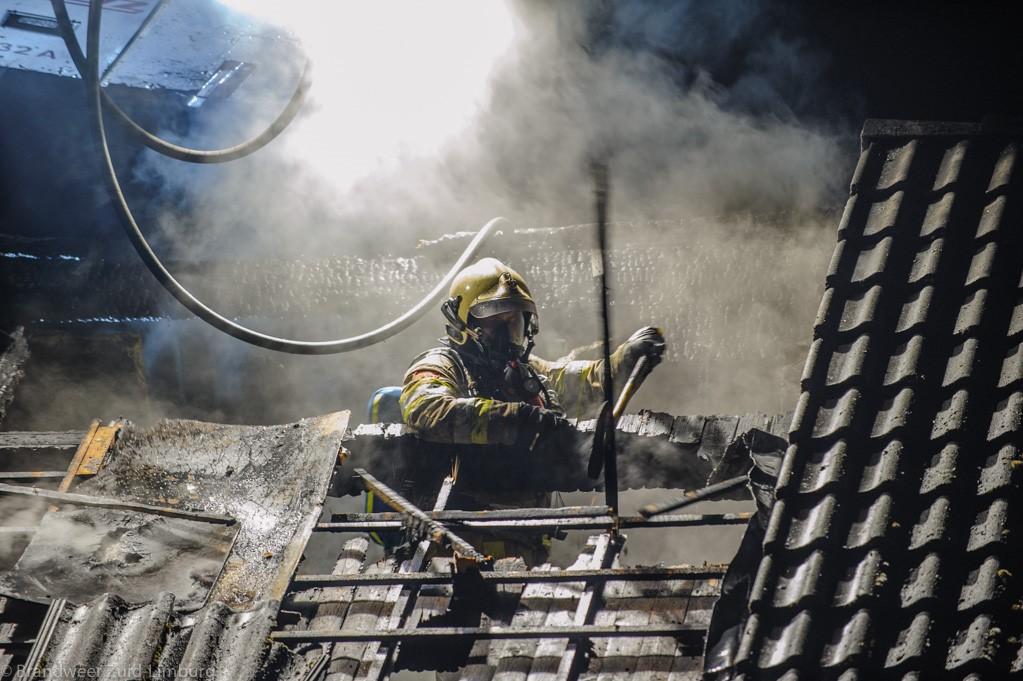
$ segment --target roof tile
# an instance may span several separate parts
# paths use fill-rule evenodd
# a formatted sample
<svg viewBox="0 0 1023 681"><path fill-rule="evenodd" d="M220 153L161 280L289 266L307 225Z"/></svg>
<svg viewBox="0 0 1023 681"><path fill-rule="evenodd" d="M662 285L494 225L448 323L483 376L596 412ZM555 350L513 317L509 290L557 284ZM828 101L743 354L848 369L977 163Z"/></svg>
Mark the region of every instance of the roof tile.
<svg viewBox="0 0 1023 681"><path fill-rule="evenodd" d="M918 370L923 344L923 335L913 335L905 342L896 347L889 360L883 381L884 386L890 386L914 378L918 378Z"/></svg>
<svg viewBox="0 0 1023 681"><path fill-rule="evenodd" d="M784 624L773 629L765 635L770 644L760 652L760 666L766 668L772 668L781 666L802 655L810 635L812 624L810 615L806 612L801 612Z"/></svg>
<svg viewBox="0 0 1023 681"><path fill-rule="evenodd" d="M998 388L1006 388L1013 384L1023 380L1023 343L1019 343L1010 349L1008 354L1003 363L998 384Z"/></svg>
<svg viewBox="0 0 1023 681"><path fill-rule="evenodd" d="M861 336L853 342L840 345L834 349L829 364L826 385L833 386L843 384L858 376L863 372L863 368L869 346L869 336Z"/></svg>
<svg viewBox="0 0 1023 681"><path fill-rule="evenodd" d="M859 389L849 389L838 398L827 400L820 408L814 425L813 436L819 438L831 436L841 430L849 427L856 403L860 396Z"/></svg>
<svg viewBox="0 0 1023 681"><path fill-rule="evenodd" d="M989 193L1001 188L1009 185L1012 181L1013 173L1017 166L1019 148L1017 142L1009 142L1002 150L995 164L987 190Z"/></svg>
<svg viewBox="0 0 1023 681"><path fill-rule="evenodd" d="M867 551L860 560L854 563L850 562L836 585L833 603L834 607L850 607L858 605L862 605L862 601L875 595L876 591L884 584L886 578L881 570L883 564L880 552L875 549Z"/></svg>
<svg viewBox="0 0 1023 681"><path fill-rule="evenodd" d="M977 490L977 495L983 495L1006 491L1014 484L1014 472L1019 462L1019 453L1018 446L1013 444L1006 444L990 455L982 466L979 475Z"/></svg>
<svg viewBox="0 0 1023 681"><path fill-rule="evenodd" d="M829 446L822 446L814 451L807 454L807 460L804 466L802 480L799 488L801 492L817 492L829 485L835 484L844 478L847 447L844 440L839 440Z"/></svg>
<svg viewBox="0 0 1023 681"><path fill-rule="evenodd" d="M899 630L895 642L888 650L884 665L887 669L896 668L923 656L927 648L932 623L930 614L925 611L916 614L906 625Z"/></svg>
<svg viewBox="0 0 1023 681"><path fill-rule="evenodd" d="M1023 424L1023 391L1014 391L998 403L992 416L987 439L994 441L1006 435L1019 433Z"/></svg>
<svg viewBox="0 0 1023 681"><path fill-rule="evenodd" d="M967 408L969 400L968 393L964 390L956 390L951 396L943 401L934 417L931 438L937 439L957 430L962 430L967 416Z"/></svg>
<svg viewBox="0 0 1023 681"><path fill-rule="evenodd" d="M840 310L840 316L837 329L840 333L856 330L865 325L874 323L877 312L881 291L881 286L874 286L863 293L851 296L842 302Z"/></svg>
<svg viewBox="0 0 1023 681"><path fill-rule="evenodd" d="M908 550L918 550L949 539L948 529L950 510L950 503L948 497L940 496L922 510L911 531Z"/></svg>
<svg viewBox="0 0 1023 681"><path fill-rule="evenodd" d="M878 438L890 435L893 431L906 425L913 410L914 398L914 390L909 388L902 388L892 397L884 399L876 416L871 433L872 437Z"/></svg>
<svg viewBox="0 0 1023 681"><path fill-rule="evenodd" d="M997 196L986 206L982 212L977 232L978 238L993 234L1002 224L1005 213L1005 209L1007 201L1006 196Z"/></svg>
<svg viewBox="0 0 1023 681"><path fill-rule="evenodd" d="M978 360L977 351L980 342L974 338L968 338L953 349L947 361L945 373L942 383L942 387L949 387L953 385L962 383L970 378Z"/></svg>
<svg viewBox="0 0 1023 681"><path fill-rule="evenodd" d="M868 610L859 610L840 628L835 630L832 638L825 644L821 661L821 666L825 668L841 667L853 663L855 659L867 653L871 638L871 618ZM853 678L842 675L842 679Z"/></svg>
<svg viewBox="0 0 1023 681"><path fill-rule="evenodd" d="M860 482L858 492L869 492L891 483L896 479L903 450L903 445L898 439L887 443L883 448L879 447L873 449L867 456Z"/></svg>
<svg viewBox="0 0 1023 681"><path fill-rule="evenodd" d="M898 191L886 200L881 202L875 203L870 206L867 218L863 227L862 235L866 237L872 237L886 232L894 227L900 212L905 192Z"/></svg>
<svg viewBox="0 0 1023 681"><path fill-rule="evenodd" d="M1009 530L1009 521L1008 504L1006 500L1000 498L992 501L991 505L983 508L976 518L970 530L966 549L971 552L989 548L993 544L1000 544L1006 541Z"/></svg>
<svg viewBox="0 0 1023 681"><path fill-rule="evenodd" d="M849 182L849 193L855 196L862 188L863 175L866 171L866 169L871 163L876 154L873 142L860 151L859 155L856 159L856 167L852 172L852 178Z"/></svg>
<svg viewBox="0 0 1023 681"><path fill-rule="evenodd" d="M801 562L786 566L779 575L774 590L773 606L780 608L791 608L799 606L805 601L818 596L818 581L822 578L824 558L823 551L817 550Z"/></svg>
<svg viewBox="0 0 1023 681"><path fill-rule="evenodd" d="M988 293L987 289L980 289L969 294L963 304L958 315L954 331L955 335L975 334L981 323L988 297Z"/></svg>
<svg viewBox="0 0 1023 681"><path fill-rule="evenodd" d="M792 515L790 525L786 536L785 547L790 550L808 547L827 538L831 528L831 517L834 513L836 504L835 497L829 494L814 503L789 510Z"/></svg>
<svg viewBox="0 0 1023 681"><path fill-rule="evenodd" d="M939 490L944 490L954 484L956 476L960 450L957 443L949 443L933 456L923 471L919 490L921 495L926 495Z"/></svg>
<svg viewBox="0 0 1023 681"><path fill-rule="evenodd" d="M908 280L909 284L917 284L923 282L930 283L937 274L946 239L938 238L922 245L915 255Z"/></svg>
<svg viewBox="0 0 1023 681"><path fill-rule="evenodd" d="M863 249L857 254L855 264L849 280L854 284L860 284L877 278L887 270L891 254L891 249L893 241L892 237L885 237L872 246Z"/></svg>
<svg viewBox="0 0 1023 681"><path fill-rule="evenodd" d="M845 548L859 548L871 545L885 537L891 525L892 500L889 494L881 494L868 506L860 508L858 514L852 521L845 543Z"/></svg>
<svg viewBox="0 0 1023 681"><path fill-rule="evenodd" d="M923 325L927 320L927 314L931 308L934 291L933 286L925 286L917 292L910 294L903 306L896 328L898 334Z"/></svg>
<svg viewBox="0 0 1023 681"><path fill-rule="evenodd" d="M930 237L935 235L944 233L948 228L951 222L951 217L952 209L955 204L956 195L953 193L946 193L933 203L928 206L920 231L921 237Z"/></svg>
<svg viewBox="0 0 1023 681"><path fill-rule="evenodd" d="M880 175L876 185L877 189L884 190L905 183L908 178L918 145L917 140L912 140L904 144L886 151Z"/></svg>
<svg viewBox="0 0 1023 681"><path fill-rule="evenodd" d="M937 192L943 190L959 180L963 162L969 150L970 144L965 140L952 145L944 151L935 179L932 189Z"/></svg>
<svg viewBox="0 0 1023 681"><path fill-rule="evenodd" d="M982 614L972 620L967 627L958 631L950 646L946 663L947 669L956 670L968 664L980 661L991 661L997 646L996 639L1000 632L992 626L991 616Z"/></svg>
<svg viewBox="0 0 1023 681"><path fill-rule="evenodd" d="M937 553L928 553L920 562L911 568L900 590L900 599L901 607L908 609L919 606L925 601L929 601L937 598L941 579L941 559Z"/></svg>
<svg viewBox="0 0 1023 681"><path fill-rule="evenodd" d="M981 282L987 281L991 277L995 259L998 249L998 243L992 241L978 247L973 256L965 282L965 286L969 287Z"/></svg>
<svg viewBox="0 0 1023 681"><path fill-rule="evenodd" d="M1015 306L1012 313L1007 334L1010 337L1014 337L1023 332L1023 300L1020 300Z"/></svg>
<svg viewBox="0 0 1023 681"><path fill-rule="evenodd" d="M963 611L968 611L998 598L1002 592L999 574L1001 567L1000 561L995 556L988 556L978 565L969 572L964 582L958 602L958 610Z"/></svg>
<svg viewBox="0 0 1023 681"><path fill-rule="evenodd" d="M871 161L874 157L874 150L872 144L862 150L858 157L857 163L852 176L850 184L850 195L856 195L862 188L862 181L866 170Z"/></svg>

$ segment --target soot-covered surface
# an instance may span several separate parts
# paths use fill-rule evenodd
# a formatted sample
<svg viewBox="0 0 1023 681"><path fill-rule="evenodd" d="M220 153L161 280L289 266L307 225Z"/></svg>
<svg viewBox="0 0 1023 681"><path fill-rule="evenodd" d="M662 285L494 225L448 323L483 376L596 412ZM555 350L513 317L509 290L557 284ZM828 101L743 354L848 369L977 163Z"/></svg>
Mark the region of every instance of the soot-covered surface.
<svg viewBox="0 0 1023 681"><path fill-rule="evenodd" d="M528 455L506 447L440 444L421 440L401 424L373 424L358 426L346 446L353 453L344 469L363 467L385 483L398 487L411 478L424 495L435 494L443 477L449 472L453 455L460 456L459 484L462 489L490 492L569 492L603 490L603 479L590 479L587 474L594 420L579 423L580 435L575 450L547 450L540 446ZM616 440L620 489L692 489L704 486L715 474L733 443L751 429L756 428L775 435L784 435L791 418L790 414L757 414L706 416L679 416L642 410L638 413L624 415L618 425ZM344 491L354 494L362 492L360 485L350 484ZM736 475L748 468L748 458L743 455L744 466Z"/></svg>
<svg viewBox="0 0 1023 681"><path fill-rule="evenodd" d="M239 523L238 535L224 570L212 589L212 599L235 608L247 607L258 600L280 598L318 517L348 420L348 411L277 426L231 426L189 421L164 421L149 429L125 428L107 464L99 474L79 486L76 491L153 504L212 512L234 517Z"/></svg>
<svg viewBox="0 0 1023 681"><path fill-rule="evenodd" d="M163 592L173 593L179 609L194 610L203 605L227 558L239 526L111 509L91 508L67 509L47 512L22 556L10 572L0 577L0 592L27 600L47 602L55 598L63 598L74 604L83 604L107 592L116 594L128 603L144 603L154 600Z"/></svg>

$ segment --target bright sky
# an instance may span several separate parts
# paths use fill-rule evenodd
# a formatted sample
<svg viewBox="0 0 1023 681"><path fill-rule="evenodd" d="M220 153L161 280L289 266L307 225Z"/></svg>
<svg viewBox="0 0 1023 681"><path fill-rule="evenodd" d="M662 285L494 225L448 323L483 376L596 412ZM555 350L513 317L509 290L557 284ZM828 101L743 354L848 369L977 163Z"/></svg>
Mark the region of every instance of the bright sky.
<svg viewBox="0 0 1023 681"><path fill-rule="evenodd" d="M277 0L221 0L229 8L285 28L300 39L313 62L313 85L309 102L312 112L286 137L291 151L341 191L373 170L397 164L402 156L428 156L467 127L485 96L491 70L513 41L515 26L511 8L499 0L398 1L394 0L348 1L299 0L285 3Z"/></svg>

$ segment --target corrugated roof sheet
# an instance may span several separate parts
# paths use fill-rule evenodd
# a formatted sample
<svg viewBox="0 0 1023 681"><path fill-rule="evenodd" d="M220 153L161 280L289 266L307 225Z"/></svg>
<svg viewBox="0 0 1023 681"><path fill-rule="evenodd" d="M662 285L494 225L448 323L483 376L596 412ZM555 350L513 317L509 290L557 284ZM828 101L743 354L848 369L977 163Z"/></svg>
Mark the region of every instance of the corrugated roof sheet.
<svg viewBox="0 0 1023 681"><path fill-rule="evenodd" d="M62 614L51 642L41 661L48 678L98 678L102 679L187 678L211 681L235 681L241 679L291 679L305 672L305 662L278 644L268 645L268 635L275 625L277 604L267 602L249 612L233 613L227 606L216 602L191 615L175 613L173 594L165 593L152 603L132 607L115 595L107 594L86 605L67 607Z"/></svg>
<svg viewBox="0 0 1023 681"><path fill-rule="evenodd" d="M1023 256L1021 128L872 122L864 126L863 147L841 223L809 354L761 562L749 600L750 612L738 657L745 679L891 678L1003 678L1023 672L1021 593L1023 556L1013 536L1023 504L1019 472L1023 409Z"/></svg>

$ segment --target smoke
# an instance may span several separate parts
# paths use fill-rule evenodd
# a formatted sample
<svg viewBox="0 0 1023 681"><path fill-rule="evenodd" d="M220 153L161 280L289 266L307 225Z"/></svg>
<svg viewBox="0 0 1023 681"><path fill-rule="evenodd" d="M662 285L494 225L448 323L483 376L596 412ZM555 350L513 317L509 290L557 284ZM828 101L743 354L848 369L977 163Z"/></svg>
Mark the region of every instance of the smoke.
<svg viewBox="0 0 1023 681"><path fill-rule="evenodd" d="M845 181L855 154L844 118L822 102L834 96L824 79L828 59L793 37L790 22L763 2L705 3L544 3L540 2L342 5L331 7L235 1L230 7L291 31L313 63L314 83L305 112L278 140L246 160L199 168L145 152L131 171L131 197L151 218L147 226L159 250L203 299L230 316L245 316L265 329L312 339L360 332L379 325L418 297L455 256L458 242L419 261L420 275L405 283L378 278L382 288L355 301L318 288L327 277L308 279L308 269L281 275L274 296L257 300L251 284L216 268L215 262L279 263L339 257L386 269L394 264L383 256L417 257L416 240L476 228L496 214L522 227L575 224L592 220L591 158L604 154L611 164L611 218L626 225L612 242L620 250L635 240L684 260L685 274L621 284L618 298L663 302L643 309L660 316L668 303L683 311L674 326L654 317L634 321L668 326L675 375L658 380L659 410L784 412L790 401L792 376L804 353ZM416 349L428 345L441 329L439 314L389 343L338 359L270 357L230 339L202 342L234 381L245 369L236 358L288 368L258 389L285 403L294 387L310 403L335 408L368 398L367 385L393 384ZM259 76L194 118L185 142L218 146L235 142L261 129L281 107L301 67L301 52L284 40L285 50L256 65ZM539 351L552 355L594 339L593 305L573 316L562 314L569 302L555 293L540 300L544 319ZM586 250L578 235L529 254L494 245L491 252L524 272L558 249ZM637 305L616 309L620 340L629 334ZM558 288L549 269L534 273L534 288ZM682 384L705 400L677 399ZM294 300L323 298L313 312ZM756 345L755 352L730 352L737 344Z"/></svg>
<svg viewBox="0 0 1023 681"><path fill-rule="evenodd" d="M315 79L306 113L280 139L249 159L223 166L195 167L147 154L135 171L136 180L178 200L159 215L160 242L169 256L188 261L228 253L236 257L304 253L409 254L416 239L476 227L498 213L523 226L578 223L592 213L587 161L597 153L611 157L615 218L633 220L757 212L814 211L835 201L850 153L837 144L832 123L801 123L791 107L818 87L822 58L768 31L754 41L753 30L765 30L762 3L730 3L712 11L696 3L447 3L422 7L409 3L334 7L326 17L321 8L236 2L279 23L287 19L313 64ZM259 130L278 109L300 65L294 55L263 65L263 80L246 84L228 101L198 116L187 141L225 145ZM727 88L710 73L732 59L742 74Z"/></svg>
<svg viewBox="0 0 1023 681"><path fill-rule="evenodd" d="M246 20L257 30L291 32L256 62L254 72L230 98L204 103L178 140L193 146L226 147L259 132L281 110L308 54L315 81L303 113L279 139L247 159L216 166L194 166L144 152L123 173L129 195L158 251L196 294L224 314L266 331L312 340L355 334L377 327L417 300L452 262L465 240L417 250L416 241L477 228L497 214L524 228L588 223L593 219L590 161L600 155L610 163L615 334L620 342L639 324L661 324L669 337L668 359L646 383L634 406L676 413L784 412L793 406L840 206L856 150L847 115L850 100L827 83L827 55L800 38L792 19L763 0L717 3L647 1L550 3L536 1L419 3L232 2L217 11L212 23ZM431 345L444 327L437 313L384 344L339 357L290 357L246 346L195 321L151 323L146 332L141 358L153 411L211 420L276 423L348 407L359 421L361 406L375 387L397 383L412 356ZM525 274L539 300L542 330L537 352L551 358L595 339L598 331L587 230L544 235L507 236L489 249ZM165 311L180 315L178 304L165 296Z"/></svg>

